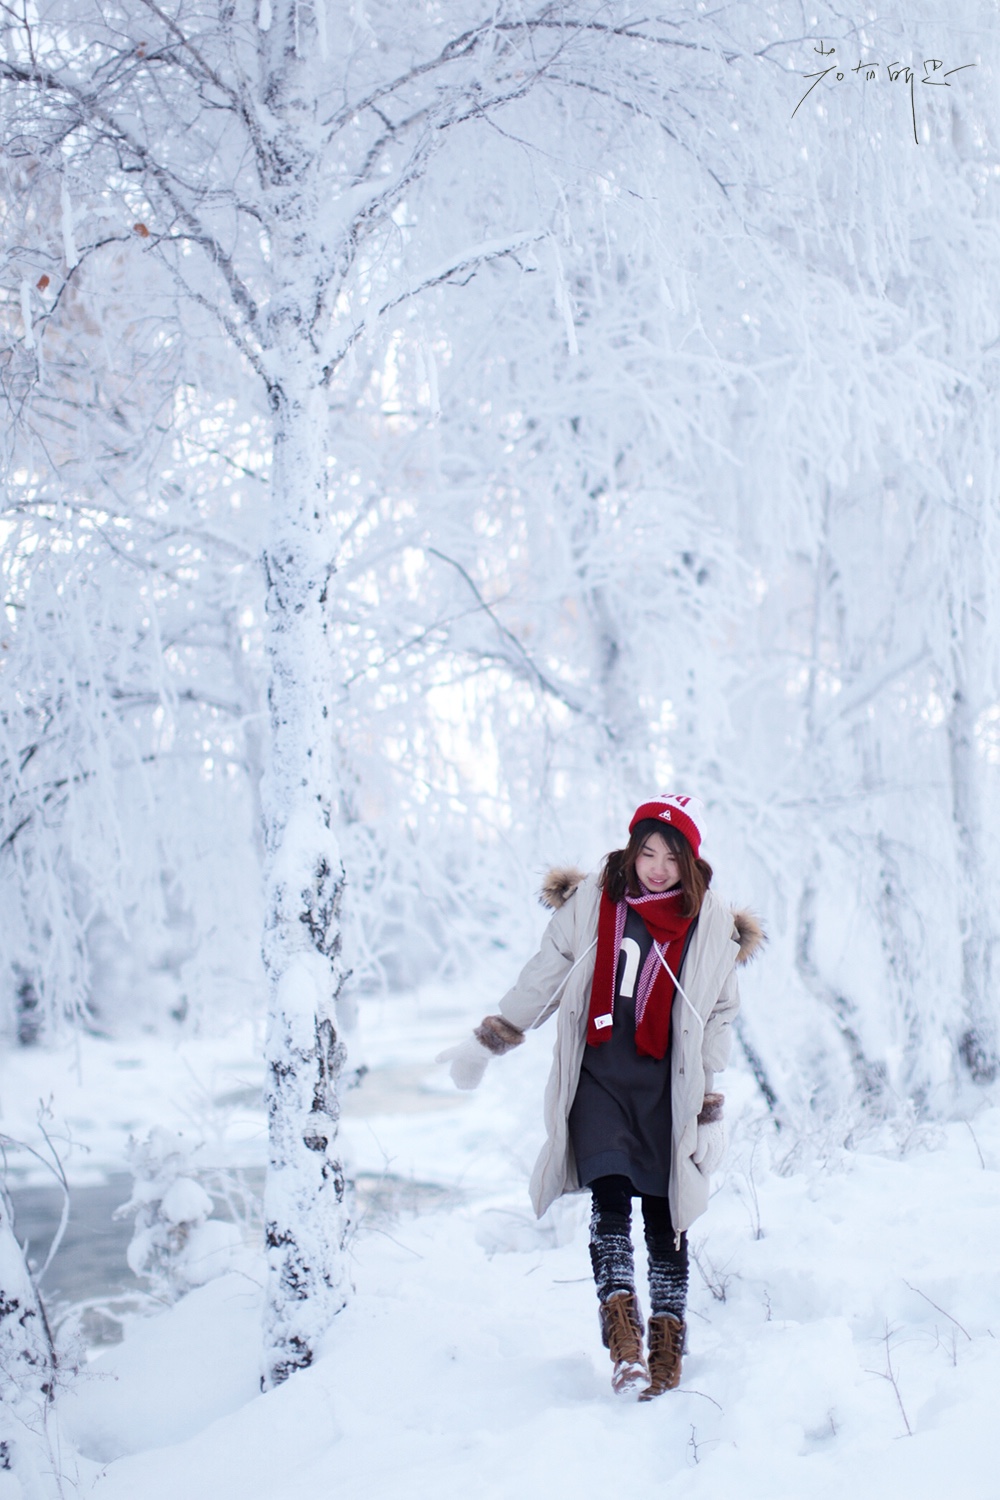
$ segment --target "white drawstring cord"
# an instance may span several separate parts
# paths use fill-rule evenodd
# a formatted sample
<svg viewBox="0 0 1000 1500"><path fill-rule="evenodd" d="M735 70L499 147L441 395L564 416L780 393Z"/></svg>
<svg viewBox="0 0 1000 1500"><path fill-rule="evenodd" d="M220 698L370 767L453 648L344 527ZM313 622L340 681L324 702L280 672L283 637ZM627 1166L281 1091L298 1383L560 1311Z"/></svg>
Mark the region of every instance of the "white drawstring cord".
<svg viewBox="0 0 1000 1500"><path fill-rule="evenodd" d="M556 1000L575 970L597 945L597 937L574 963L543 1007L543 1012L547 1010ZM535 1029L542 1024L544 1017L540 1016L528 1029Z"/></svg>
<svg viewBox="0 0 1000 1500"><path fill-rule="evenodd" d="M704 1022L680 983L679 978L674 974L665 957L663 950L658 942L654 938L654 946L660 961L679 992L704 1032Z"/></svg>

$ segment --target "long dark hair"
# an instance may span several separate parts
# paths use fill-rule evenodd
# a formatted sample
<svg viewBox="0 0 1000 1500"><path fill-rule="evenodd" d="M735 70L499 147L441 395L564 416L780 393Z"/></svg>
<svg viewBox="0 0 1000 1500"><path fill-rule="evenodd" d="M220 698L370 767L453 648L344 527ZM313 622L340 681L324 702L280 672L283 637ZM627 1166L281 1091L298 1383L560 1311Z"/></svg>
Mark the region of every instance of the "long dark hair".
<svg viewBox="0 0 1000 1500"><path fill-rule="evenodd" d="M677 859L681 886L685 894L684 916L691 918L697 916L712 878L712 868L705 860L695 857L685 837L676 828L655 818L641 820L634 829L625 848L608 854L601 879L602 885L610 900L617 903L627 894L635 897L643 893L636 874L636 859L649 837L655 834L662 838Z"/></svg>

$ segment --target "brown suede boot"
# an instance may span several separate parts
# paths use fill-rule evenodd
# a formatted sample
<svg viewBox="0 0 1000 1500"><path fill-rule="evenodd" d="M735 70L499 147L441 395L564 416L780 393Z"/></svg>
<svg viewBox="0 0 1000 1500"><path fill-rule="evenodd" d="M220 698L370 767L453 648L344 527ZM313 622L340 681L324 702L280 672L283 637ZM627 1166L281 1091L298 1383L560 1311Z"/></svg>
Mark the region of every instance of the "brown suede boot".
<svg viewBox="0 0 1000 1500"><path fill-rule="evenodd" d="M649 1385L638 1396L639 1401L647 1401L679 1385L681 1374L681 1363L685 1334L685 1322L669 1314L650 1317L648 1325L649 1366Z"/></svg>
<svg viewBox="0 0 1000 1500"><path fill-rule="evenodd" d="M618 1393L629 1392L633 1387L651 1377L643 1355L643 1329L636 1294L632 1292L621 1291L612 1295L600 1308L601 1329L604 1345L609 1349L614 1366L612 1381L613 1389Z"/></svg>

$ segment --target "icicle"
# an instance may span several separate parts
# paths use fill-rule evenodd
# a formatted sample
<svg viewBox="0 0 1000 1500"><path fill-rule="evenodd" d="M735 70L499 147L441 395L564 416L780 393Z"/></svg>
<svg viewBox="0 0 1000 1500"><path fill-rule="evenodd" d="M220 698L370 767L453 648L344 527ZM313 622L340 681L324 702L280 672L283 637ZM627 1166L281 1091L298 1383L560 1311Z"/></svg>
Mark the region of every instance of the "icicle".
<svg viewBox="0 0 1000 1500"><path fill-rule="evenodd" d="M63 179L60 190L61 223L65 262L68 271L72 271L79 263L79 257L74 236L72 206L66 181Z"/></svg>
<svg viewBox="0 0 1000 1500"><path fill-rule="evenodd" d="M24 328L24 340L27 348L32 349L36 348L36 341L34 336L31 309L31 289L29 284L26 280L22 280L20 288L20 300L22 317Z"/></svg>
<svg viewBox="0 0 1000 1500"><path fill-rule="evenodd" d="M326 0L314 0L314 8L320 58L324 61L328 61L329 53L326 6Z"/></svg>
<svg viewBox="0 0 1000 1500"><path fill-rule="evenodd" d="M593 243L590 244L589 254L594 301L597 307L603 308L604 304L603 286L595 248Z"/></svg>
<svg viewBox="0 0 1000 1500"><path fill-rule="evenodd" d="M261 31L269 31L272 23L272 11L271 0L260 0L258 16L258 26Z"/></svg>
<svg viewBox="0 0 1000 1500"><path fill-rule="evenodd" d="M429 404L431 412L436 416L440 415L441 410L436 363L432 349L428 346L423 350L425 363L429 396Z"/></svg>
<svg viewBox="0 0 1000 1500"><path fill-rule="evenodd" d="M578 356L579 348L573 318L571 301L563 269L562 260L557 243L553 237L550 241L553 253L555 268L555 286L554 290L556 305L563 316L566 332L568 349L571 356Z"/></svg>
<svg viewBox="0 0 1000 1500"><path fill-rule="evenodd" d="M366 12L365 0L351 0L351 16L356 28L368 37L374 37L374 32Z"/></svg>

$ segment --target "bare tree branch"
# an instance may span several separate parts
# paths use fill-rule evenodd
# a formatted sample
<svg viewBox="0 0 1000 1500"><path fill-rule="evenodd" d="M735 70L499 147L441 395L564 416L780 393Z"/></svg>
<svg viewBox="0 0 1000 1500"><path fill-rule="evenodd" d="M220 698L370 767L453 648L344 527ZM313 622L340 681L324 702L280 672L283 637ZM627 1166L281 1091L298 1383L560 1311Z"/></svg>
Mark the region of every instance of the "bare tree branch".
<svg viewBox="0 0 1000 1500"><path fill-rule="evenodd" d="M427 552L443 561L458 572L474 595L479 609L485 613L494 625L500 638L512 649L514 661L520 666L539 689L556 698L575 713L591 717L583 703L564 687L556 683L541 671L521 642L499 619L466 569L456 560L434 547L427 547Z"/></svg>

